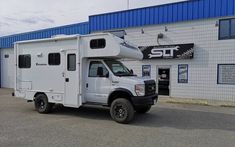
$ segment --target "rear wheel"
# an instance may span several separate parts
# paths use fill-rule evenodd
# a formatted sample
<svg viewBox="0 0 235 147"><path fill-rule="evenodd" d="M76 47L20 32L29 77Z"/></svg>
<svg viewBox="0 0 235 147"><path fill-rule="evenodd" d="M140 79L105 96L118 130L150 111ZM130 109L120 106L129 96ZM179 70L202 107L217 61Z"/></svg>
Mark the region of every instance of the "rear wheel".
<svg viewBox="0 0 235 147"><path fill-rule="evenodd" d="M47 96L43 94L38 94L35 98L35 99L34 101L36 110L40 113L44 113L45 114L50 112L53 106L53 104L48 102Z"/></svg>
<svg viewBox="0 0 235 147"><path fill-rule="evenodd" d="M148 106L140 106L135 108L136 112L139 113L146 113L151 109L151 105L146 105Z"/></svg>
<svg viewBox="0 0 235 147"><path fill-rule="evenodd" d="M111 116L116 122L123 123L129 123L132 119L133 121L134 115L134 110L133 106L130 102L129 100L123 98L119 98L115 100L114 100L111 105L110 112Z"/></svg>

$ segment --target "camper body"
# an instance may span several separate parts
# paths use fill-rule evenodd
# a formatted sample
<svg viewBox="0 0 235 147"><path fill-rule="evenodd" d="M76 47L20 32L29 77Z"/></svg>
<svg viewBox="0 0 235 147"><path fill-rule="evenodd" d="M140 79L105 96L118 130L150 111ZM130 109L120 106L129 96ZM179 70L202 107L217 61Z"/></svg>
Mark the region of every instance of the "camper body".
<svg viewBox="0 0 235 147"><path fill-rule="evenodd" d="M36 109L41 113L48 113L54 104L62 104L65 106L79 108L80 106L91 105L98 105L110 107L110 114L115 121L122 123L127 123L133 119L135 111L138 112L143 113L148 111L154 103L154 100L157 99L155 80L146 79L135 76L132 71L128 69L117 59L125 58L142 59L142 53L138 48L111 34L107 33L100 33L102 34L63 36L59 36L51 38L35 40L16 42L15 45L15 89L14 93L16 97L20 97L30 101L34 101Z"/></svg>

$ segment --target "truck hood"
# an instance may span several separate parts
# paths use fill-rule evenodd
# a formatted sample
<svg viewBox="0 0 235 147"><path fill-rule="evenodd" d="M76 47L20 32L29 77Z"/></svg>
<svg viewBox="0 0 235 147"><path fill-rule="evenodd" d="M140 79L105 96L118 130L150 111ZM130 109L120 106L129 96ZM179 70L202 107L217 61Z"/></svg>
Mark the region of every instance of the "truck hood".
<svg viewBox="0 0 235 147"><path fill-rule="evenodd" d="M121 76L123 77L118 77L118 81L121 83L136 84L144 84L144 81L148 80L152 80L149 78L140 77L134 76Z"/></svg>

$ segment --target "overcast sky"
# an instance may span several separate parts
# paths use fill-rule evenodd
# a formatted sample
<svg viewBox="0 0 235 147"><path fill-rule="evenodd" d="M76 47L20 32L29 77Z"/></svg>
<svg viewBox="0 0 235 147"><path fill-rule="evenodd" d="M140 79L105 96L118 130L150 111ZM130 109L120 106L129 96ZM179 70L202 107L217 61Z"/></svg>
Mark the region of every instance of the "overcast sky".
<svg viewBox="0 0 235 147"><path fill-rule="evenodd" d="M128 0L0 0L0 36L3 36L18 33L41 29L70 24L88 21L88 16L95 14L101 14L106 12L110 12L122 10L126 10L128 6ZM129 0L129 9L169 3L180 1L184 0Z"/></svg>

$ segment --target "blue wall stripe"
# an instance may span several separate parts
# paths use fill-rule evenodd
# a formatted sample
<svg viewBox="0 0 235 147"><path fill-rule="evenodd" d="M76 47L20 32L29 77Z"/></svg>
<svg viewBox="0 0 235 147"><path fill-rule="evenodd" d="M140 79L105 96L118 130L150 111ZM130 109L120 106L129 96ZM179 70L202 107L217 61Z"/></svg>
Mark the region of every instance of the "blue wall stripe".
<svg viewBox="0 0 235 147"><path fill-rule="evenodd" d="M89 23L87 22L83 22L85 23L81 23L64 26L47 29L30 32L13 35L8 36L0 37L0 48L11 48L13 47L13 43L17 41L28 40L37 39L48 38L54 35L61 34L71 35L72 34L88 34L89 32Z"/></svg>
<svg viewBox="0 0 235 147"><path fill-rule="evenodd" d="M168 23L173 23L177 22L194 20L211 18L227 16L235 16L235 0L191 0L175 3L162 5L136 9L110 13L90 16L89 18L90 32L100 31L107 30L116 29L120 29L139 26L159 24ZM96 22L104 17L114 17L115 19L114 24L112 23L105 22L106 25L102 25L101 23L96 23ZM124 19L121 18L125 13L128 18ZM91 21L95 17L97 21ZM105 21L110 21L109 19ZM96 28L98 24L98 29Z"/></svg>

